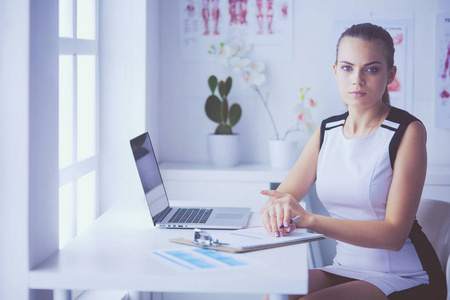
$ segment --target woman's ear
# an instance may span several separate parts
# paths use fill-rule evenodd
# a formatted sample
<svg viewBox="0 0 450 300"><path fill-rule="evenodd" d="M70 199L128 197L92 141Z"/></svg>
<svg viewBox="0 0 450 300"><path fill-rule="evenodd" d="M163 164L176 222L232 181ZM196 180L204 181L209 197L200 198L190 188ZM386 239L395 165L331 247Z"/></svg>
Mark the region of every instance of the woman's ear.
<svg viewBox="0 0 450 300"><path fill-rule="evenodd" d="M337 73L336 75L337 69L336 63L334 63L333 66L333 70L335 78L336 80Z"/></svg>
<svg viewBox="0 0 450 300"><path fill-rule="evenodd" d="M388 74L388 78L387 85L391 84L395 77L396 76L397 68L398 67L394 66L389 70Z"/></svg>

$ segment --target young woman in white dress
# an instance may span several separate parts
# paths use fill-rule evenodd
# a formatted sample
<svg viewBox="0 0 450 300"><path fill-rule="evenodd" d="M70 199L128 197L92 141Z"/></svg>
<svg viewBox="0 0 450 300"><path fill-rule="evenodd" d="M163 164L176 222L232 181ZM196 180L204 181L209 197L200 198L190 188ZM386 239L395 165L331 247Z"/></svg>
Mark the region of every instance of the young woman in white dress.
<svg viewBox="0 0 450 300"><path fill-rule="evenodd" d="M308 142L298 160L277 190L265 190L260 193L271 197L261 209L264 227L271 235L278 237L298 228L307 228L338 241L337 252L332 265L309 271L309 293L301 299L425 299L445 299L446 292L444 276L434 250L415 219L423 188L427 169L426 130L419 120L407 112L391 106L387 87L395 78L397 69L394 63L394 45L391 36L381 27L367 23L352 26L343 33L337 45L336 58L333 68L341 97L348 108L348 112L325 119ZM315 183L319 199L329 212L330 217L309 213L298 204ZM289 225L290 217L300 216L293 224ZM292 300L301 297L292 295Z"/></svg>

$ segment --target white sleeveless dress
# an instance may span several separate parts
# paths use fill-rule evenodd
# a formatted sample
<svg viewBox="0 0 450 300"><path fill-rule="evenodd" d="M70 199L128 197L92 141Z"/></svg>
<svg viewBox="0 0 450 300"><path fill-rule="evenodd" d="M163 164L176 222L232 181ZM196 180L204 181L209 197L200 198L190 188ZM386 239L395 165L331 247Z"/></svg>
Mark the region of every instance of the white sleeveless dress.
<svg viewBox="0 0 450 300"><path fill-rule="evenodd" d="M348 113L326 119L322 122L321 131L321 146L319 154L316 185L318 197L333 218L352 220L380 221L385 219L386 204L393 173L393 167L398 147L404 132L409 123L418 119L404 111L392 107L388 116L379 129L369 136L357 139L347 139L343 133L343 126ZM422 245L416 245L408 238L402 249L398 251L394 251L361 247L338 241L333 265L320 268L324 271L349 278L367 281L378 287L387 295L397 291L405 290L423 284L428 285L430 279L426 269L423 265L416 249ZM416 221L411 232L421 230ZM429 248L432 244L423 246Z"/></svg>

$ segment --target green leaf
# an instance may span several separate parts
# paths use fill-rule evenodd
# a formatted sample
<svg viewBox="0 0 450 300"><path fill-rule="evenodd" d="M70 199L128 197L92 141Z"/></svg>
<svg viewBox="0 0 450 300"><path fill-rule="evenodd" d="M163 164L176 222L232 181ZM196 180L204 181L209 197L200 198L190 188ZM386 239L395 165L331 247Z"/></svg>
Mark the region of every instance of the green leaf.
<svg viewBox="0 0 450 300"><path fill-rule="evenodd" d="M220 81L219 84L219 93L222 98L222 99L226 98L225 88L226 90L225 83L222 81Z"/></svg>
<svg viewBox="0 0 450 300"><path fill-rule="evenodd" d="M232 78L230 77L229 76L226 80L225 96L227 96L229 93L231 89L232 85Z"/></svg>
<svg viewBox="0 0 450 300"><path fill-rule="evenodd" d="M240 105L236 103L235 103L230 107L229 118L229 123L231 127L235 126L239 121L242 115L242 110Z"/></svg>
<svg viewBox="0 0 450 300"><path fill-rule="evenodd" d="M221 115L221 122L225 124L227 123L228 115L228 102L226 98L224 98L221 103L220 113Z"/></svg>
<svg viewBox="0 0 450 300"><path fill-rule="evenodd" d="M216 129L215 134L223 134L230 135L232 134L232 130L230 126L222 124L220 124Z"/></svg>
<svg viewBox="0 0 450 300"><path fill-rule="evenodd" d="M213 75L211 76L210 76L208 80L208 84L212 94L214 94L215 90L217 86L217 81L218 81L216 77Z"/></svg>
<svg viewBox="0 0 450 300"><path fill-rule="evenodd" d="M208 117L208 118L217 123L221 123L221 106L222 104L220 100L217 96L213 95L212 95L207 98L205 106L205 111Z"/></svg>

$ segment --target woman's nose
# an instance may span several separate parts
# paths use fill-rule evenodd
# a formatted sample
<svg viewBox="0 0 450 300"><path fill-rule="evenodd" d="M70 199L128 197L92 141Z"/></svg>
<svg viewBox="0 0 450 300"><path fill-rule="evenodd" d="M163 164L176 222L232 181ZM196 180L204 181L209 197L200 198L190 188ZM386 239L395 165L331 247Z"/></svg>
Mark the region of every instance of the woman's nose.
<svg viewBox="0 0 450 300"><path fill-rule="evenodd" d="M361 86L365 84L364 78L363 77L361 73L359 72L355 72L355 74L352 80L353 84L353 85L357 86Z"/></svg>

